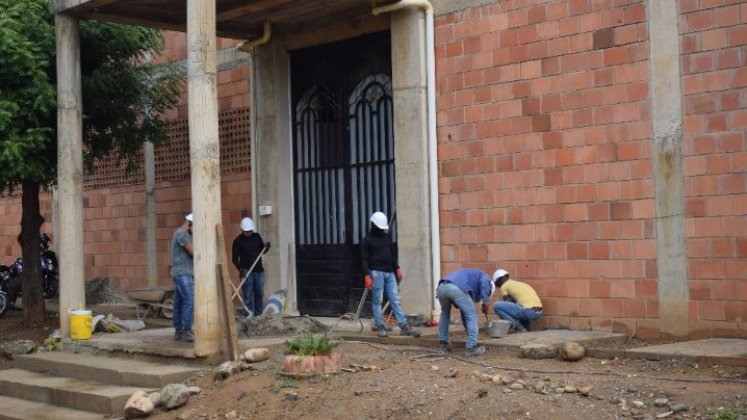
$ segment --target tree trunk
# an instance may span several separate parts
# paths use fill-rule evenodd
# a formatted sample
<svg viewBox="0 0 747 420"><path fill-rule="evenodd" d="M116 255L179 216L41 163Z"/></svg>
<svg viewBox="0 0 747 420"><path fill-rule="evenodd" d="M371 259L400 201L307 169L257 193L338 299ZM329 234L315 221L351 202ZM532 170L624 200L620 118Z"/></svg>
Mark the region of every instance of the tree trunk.
<svg viewBox="0 0 747 420"><path fill-rule="evenodd" d="M21 231L18 242L22 245L23 267L22 290L24 313L24 325L28 327L46 320L45 302L43 296L40 251L40 228L43 223L43 219L40 213L39 193L40 189L40 183L34 181L26 180L22 183L22 208Z"/></svg>

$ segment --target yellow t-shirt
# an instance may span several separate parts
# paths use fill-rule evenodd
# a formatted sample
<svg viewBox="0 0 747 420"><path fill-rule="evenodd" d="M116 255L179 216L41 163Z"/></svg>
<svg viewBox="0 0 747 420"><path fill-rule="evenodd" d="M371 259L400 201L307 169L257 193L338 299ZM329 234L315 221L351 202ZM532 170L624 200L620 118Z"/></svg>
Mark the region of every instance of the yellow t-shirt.
<svg viewBox="0 0 747 420"><path fill-rule="evenodd" d="M541 301L534 289L529 285L525 283L511 279L509 279L500 287L503 297L508 296L512 297L518 304L525 308L543 307Z"/></svg>

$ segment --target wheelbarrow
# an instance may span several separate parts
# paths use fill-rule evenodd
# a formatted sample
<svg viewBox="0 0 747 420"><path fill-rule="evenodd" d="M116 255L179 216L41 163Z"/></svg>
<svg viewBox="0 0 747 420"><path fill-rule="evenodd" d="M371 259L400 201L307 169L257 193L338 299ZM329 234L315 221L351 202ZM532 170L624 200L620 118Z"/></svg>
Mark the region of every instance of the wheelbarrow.
<svg viewBox="0 0 747 420"><path fill-rule="evenodd" d="M149 315L156 317L162 316L168 319L173 318L174 291L174 287L157 287L155 288L144 288L127 290L127 294L130 299L136 303L137 307L136 316L140 321Z"/></svg>

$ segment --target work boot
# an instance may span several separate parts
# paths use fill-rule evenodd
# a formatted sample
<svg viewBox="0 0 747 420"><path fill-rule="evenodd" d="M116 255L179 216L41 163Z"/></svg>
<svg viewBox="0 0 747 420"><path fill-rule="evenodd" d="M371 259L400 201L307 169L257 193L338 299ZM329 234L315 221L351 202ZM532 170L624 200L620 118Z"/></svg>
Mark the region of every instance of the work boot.
<svg viewBox="0 0 747 420"><path fill-rule="evenodd" d="M175 339L177 341L181 341L182 337L182 333L183 334L181 330L175 330L174 340Z"/></svg>
<svg viewBox="0 0 747 420"><path fill-rule="evenodd" d="M378 325L376 326L377 336L380 337L388 337L388 333L385 325Z"/></svg>
<svg viewBox="0 0 747 420"><path fill-rule="evenodd" d="M451 346L449 342L444 342L440 341L439 344L439 352L443 354L446 354L450 352L451 350Z"/></svg>
<svg viewBox="0 0 747 420"><path fill-rule="evenodd" d="M182 333L181 341L187 342L189 343L194 342L195 339L192 331L186 331Z"/></svg>
<svg viewBox="0 0 747 420"><path fill-rule="evenodd" d="M509 333L524 333L529 331L524 327L524 326L519 323L515 324L517 325L512 325L510 328Z"/></svg>
<svg viewBox="0 0 747 420"><path fill-rule="evenodd" d="M384 324L384 327L387 332L391 332L393 330L391 326L386 324ZM379 329L377 327L376 325L372 323L371 326L371 330L375 332Z"/></svg>
<svg viewBox="0 0 747 420"><path fill-rule="evenodd" d="M422 334L421 333L420 331L412 327L408 324L402 324L401 326L400 324L401 335L407 336L418 337Z"/></svg>
<svg viewBox="0 0 747 420"><path fill-rule="evenodd" d="M483 346L474 346L476 347L466 348L465 351L465 355L464 353L465 358L469 358L479 356L485 354L486 350L487 349Z"/></svg>

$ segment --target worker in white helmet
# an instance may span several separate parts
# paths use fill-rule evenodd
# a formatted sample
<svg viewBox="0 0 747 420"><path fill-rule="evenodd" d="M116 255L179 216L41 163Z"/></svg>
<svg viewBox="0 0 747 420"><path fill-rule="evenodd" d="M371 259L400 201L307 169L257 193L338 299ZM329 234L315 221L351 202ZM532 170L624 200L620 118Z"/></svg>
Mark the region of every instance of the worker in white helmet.
<svg viewBox="0 0 747 420"><path fill-rule="evenodd" d="M528 332L530 321L535 321L542 317L543 313L542 303L536 292L530 285L520 281L510 279L510 274L505 269L497 269L492 276L496 287L500 288L504 300L495 302L493 309L495 313L502 319L511 323L511 328L510 332Z"/></svg>
<svg viewBox="0 0 747 420"><path fill-rule="evenodd" d="M270 242L265 243L259 233L255 232L256 228L255 224L252 219L248 217L244 217L240 223L241 233L234 240L232 246L232 262L239 272L239 278L242 279L249 274L242 286L242 293L247 309L254 313L245 315L259 315L263 312L264 270L262 262L262 253L270 249ZM251 268L251 273L248 273Z"/></svg>
<svg viewBox="0 0 747 420"><path fill-rule="evenodd" d="M175 285L173 309L173 323L175 330L175 340L189 342L195 341L192 326L194 306L194 280L193 257L194 251L192 237L193 214L186 215L181 226L173 233L171 245L171 265L170 274Z"/></svg>
<svg viewBox="0 0 747 420"><path fill-rule="evenodd" d="M403 311L398 292L398 280L402 280L402 274L397 263L397 255L392 252L391 238L388 232L389 226L387 218L382 212L374 212L370 218L370 230L361 243L361 249L362 267L365 274L364 282L367 289L372 290L372 300L374 323L378 337L386 337L388 333L382 314L382 304L384 293L386 295L399 326L402 335L420 337L420 331L409 325Z"/></svg>

